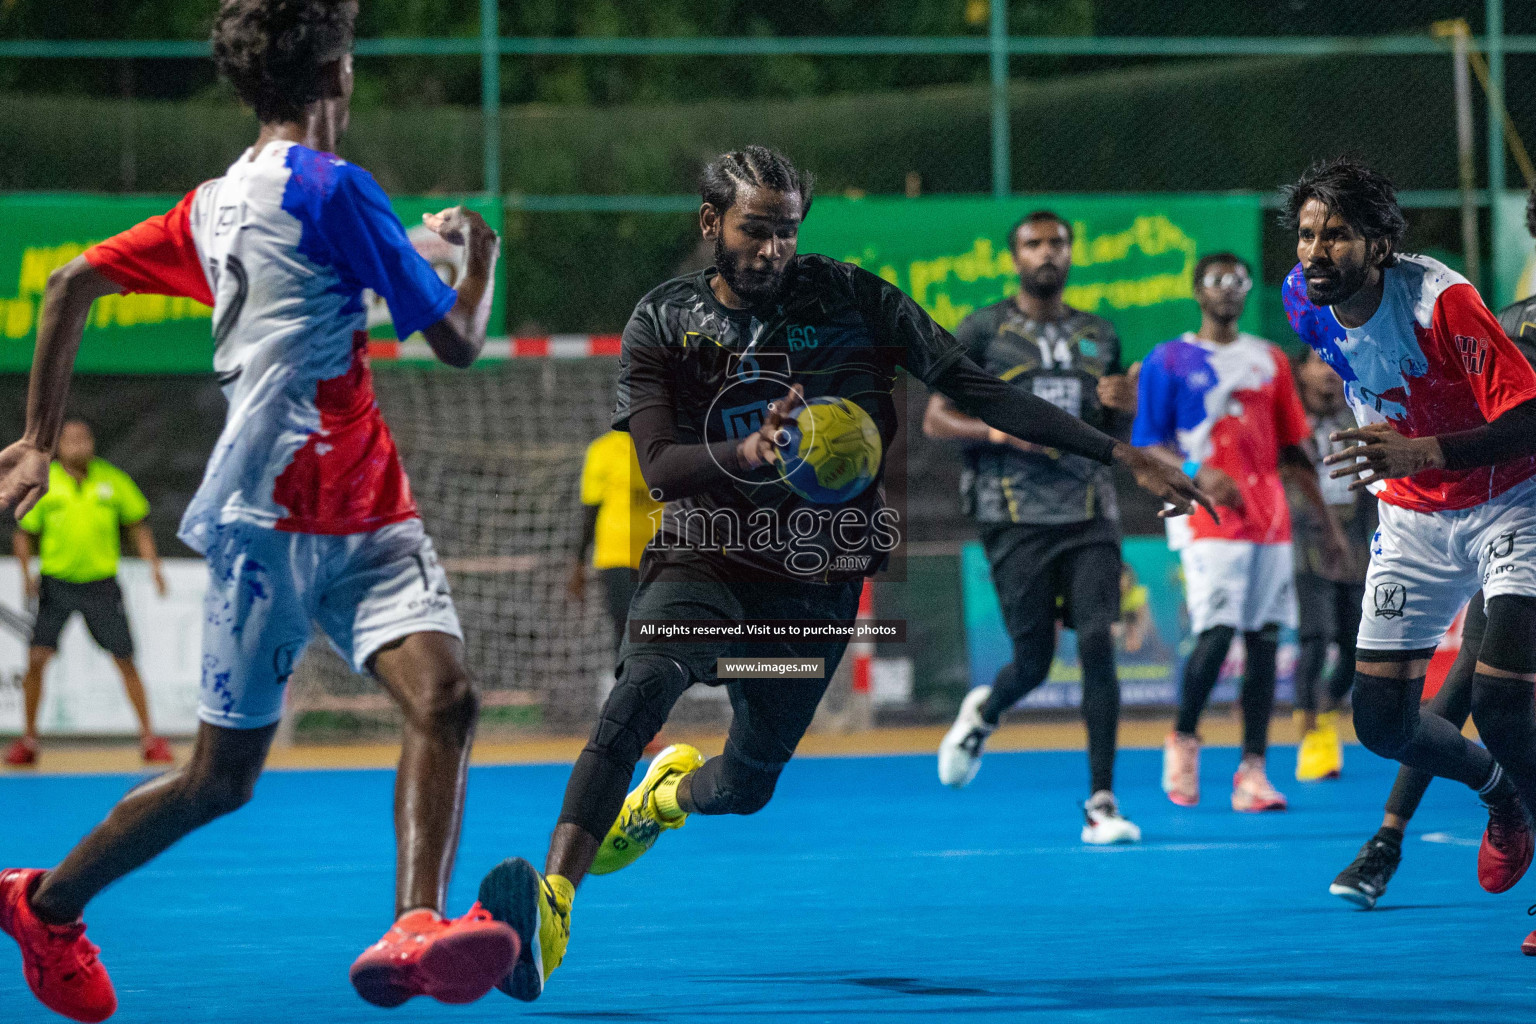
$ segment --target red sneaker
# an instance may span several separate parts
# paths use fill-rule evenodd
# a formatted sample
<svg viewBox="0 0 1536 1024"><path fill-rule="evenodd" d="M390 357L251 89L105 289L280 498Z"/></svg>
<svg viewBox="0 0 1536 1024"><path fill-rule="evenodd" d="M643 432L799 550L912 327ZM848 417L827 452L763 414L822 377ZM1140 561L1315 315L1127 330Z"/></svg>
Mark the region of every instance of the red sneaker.
<svg viewBox="0 0 1536 1024"><path fill-rule="evenodd" d="M174 764L174 758L170 745L163 737L151 736L145 739L142 744L142 757L144 762L150 764Z"/></svg>
<svg viewBox="0 0 1536 1024"><path fill-rule="evenodd" d="M444 1003L470 1003L482 997L511 971L522 947L515 932L476 903L466 915L448 922L431 910L414 910L400 917L380 941L367 949L352 965L349 977L362 999L382 1007L395 1007L418 995L428 995Z"/></svg>
<svg viewBox="0 0 1536 1024"><path fill-rule="evenodd" d="M1483 889L1491 893L1502 893L1513 887L1523 876L1530 865L1536 848L1536 838L1533 834L1531 821L1522 803L1516 798L1488 806L1489 818L1478 854L1478 880Z"/></svg>
<svg viewBox="0 0 1536 1024"><path fill-rule="evenodd" d="M38 747L36 741L22 736L16 740L7 751L4 760L7 765L19 767L35 765L38 758Z"/></svg>
<svg viewBox="0 0 1536 1024"><path fill-rule="evenodd" d="M50 925L36 918L27 900L43 869L10 869L0 872L0 929L16 940L21 950L25 977L34 995L49 1009L77 1021L95 1024L110 1017L117 1009L117 999L108 972L98 959L99 949L85 938L83 921L67 925Z"/></svg>

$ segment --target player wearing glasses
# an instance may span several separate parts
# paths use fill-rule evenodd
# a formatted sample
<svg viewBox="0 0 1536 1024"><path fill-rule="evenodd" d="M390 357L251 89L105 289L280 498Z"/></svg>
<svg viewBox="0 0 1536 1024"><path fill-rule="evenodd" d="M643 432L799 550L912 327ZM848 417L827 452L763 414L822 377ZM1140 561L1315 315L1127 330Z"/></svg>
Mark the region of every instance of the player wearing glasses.
<svg viewBox="0 0 1536 1024"><path fill-rule="evenodd" d="M1230 252L1205 255L1195 266L1193 295L1203 314L1200 330L1158 345L1146 359L1139 378L1139 402L1131 442L1183 466L1219 507L1219 521L1204 510L1168 529L1170 547L1180 552L1194 649L1186 663L1176 727L1165 743L1163 788L1174 803L1191 807L1199 801L1199 721L1236 633L1244 634L1246 665L1242 688L1243 756L1233 781L1232 809L1247 812L1286 809L1286 800L1266 779L1265 754L1274 699L1279 629L1297 624L1290 523L1282 471L1326 525L1324 543L1338 562L1346 548L1342 533L1320 491L1314 464L1301 445L1310 432L1286 356L1275 344L1237 330L1253 280L1247 262Z"/></svg>

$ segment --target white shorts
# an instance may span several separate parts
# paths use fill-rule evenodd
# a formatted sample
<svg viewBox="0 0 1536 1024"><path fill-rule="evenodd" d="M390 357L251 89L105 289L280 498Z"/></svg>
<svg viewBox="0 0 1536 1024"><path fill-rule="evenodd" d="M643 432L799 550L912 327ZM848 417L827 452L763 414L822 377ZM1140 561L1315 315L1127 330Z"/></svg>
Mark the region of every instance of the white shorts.
<svg viewBox="0 0 1536 1024"><path fill-rule="evenodd" d="M418 632L439 632L463 639L445 573L419 519L411 519L362 534L332 536L282 532L241 523L218 526L206 552L211 577L205 601L199 719L212 725L235 729L262 728L281 719L284 686L311 635L311 621L315 621L356 671L365 672L372 656L390 642Z"/></svg>
<svg viewBox="0 0 1536 1024"><path fill-rule="evenodd" d="M1261 544L1248 541L1220 539L1194 539L1179 551L1184 574L1191 633L1197 635L1215 626L1228 626L1243 632L1257 631L1271 623L1294 628L1298 623L1293 574L1293 552L1291 544Z"/></svg>
<svg viewBox="0 0 1536 1024"><path fill-rule="evenodd" d="M1525 481L1488 502L1469 509L1424 513L1380 502L1380 525L1373 539L1357 647L1364 650L1409 651L1435 648L1461 608L1481 588L1485 598L1502 595L1536 596L1536 479Z"/></svg>

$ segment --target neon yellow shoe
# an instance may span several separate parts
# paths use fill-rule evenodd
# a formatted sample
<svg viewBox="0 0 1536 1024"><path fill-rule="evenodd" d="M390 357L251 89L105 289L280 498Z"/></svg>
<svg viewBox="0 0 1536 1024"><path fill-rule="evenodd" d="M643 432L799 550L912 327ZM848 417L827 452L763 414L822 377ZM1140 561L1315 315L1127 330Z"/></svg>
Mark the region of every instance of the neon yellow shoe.
<svg viewBox="0 0 1536 1024"><path fill-rule="evenodd" d="M675 744L664 749L651 763L640 784L627 795L617 819L601 843L590 872L597 875L612 873L630 865L653 846L662 830L680 828L688 817L678 809L675 800L676 783L684 776L698 770L705 762L704 756L695 748L686 744ZM658 807L658 788L663 802Z"/></svg>
<svg viewBox="0 0 1536 1024"><path fill-rule="evenodd" d="M1334 751L1335 763L1334 777L1338 777L1342 768L1343 752L1342 742L1339 736L1338 727L1340 712L1336 710L1324 713L1318 715L1318 727L1327 737Z"/></svg>
<svg viewBox="0 0 1536 1024"><path fill-rule="evenodd" d="M522 1001L533 1001L539 997L548 978L563 959L570 938L570 918L575 889L570 880L558 875L543 876L526 859L512 858L503 862L484 877L479 890L479 903L497 920L508 924L521 940L521 949L512 969L496 986L506 993Z"/></svg>
<svg viewBox="0 0 1536 1024"><path fill-rule="evenodd" d="M1338 778L1342 767L1342 747L1336 728L1336 712L1319 716L1317 728L1306 732L1302 738L1298 751L1296 777L1298 781L1312 782Z"/></svg>

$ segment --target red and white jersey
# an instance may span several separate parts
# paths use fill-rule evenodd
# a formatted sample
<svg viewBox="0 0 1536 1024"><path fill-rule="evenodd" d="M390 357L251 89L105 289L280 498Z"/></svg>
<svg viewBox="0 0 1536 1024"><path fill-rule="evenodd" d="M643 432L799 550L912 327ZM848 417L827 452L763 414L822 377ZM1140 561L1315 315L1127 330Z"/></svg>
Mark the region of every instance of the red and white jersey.
<svg viewBox="0 0 1536 1024"><path fill-rule="evenodd" d="M202 184L171 209L87 250L85 257L98 271L128 291L189 297L213 306L213 365L229 405L226 424L181 526L180 537L201 553L219 523L241 522L292 532L338 535L367 532L417 515L410 487L374 397L366 352L365 287L387 300L400 338L440 320L457 298L412 246L382 190L367 172L332 155L280 140L244 154L222 177Z"/></svg>
<svg viewBox="0 0 1536 1024"><path fill-rule="evenodd" d="M1261 338L1242 333L1230 343L1216 344L1190 333L1157 345L1144 361L1139 380L1138 409L1131 442L1139 447L1174 443L1187 461L1223 470L1236 484L1243 502L1243 511L1222 507L1219 523L1200 507L1190 516L1167 520L1170 546L1177 550L1193 539L1239 540L1263 544L1289 544L1291 537L1289 510L1278 467L1280 449L1300 443L1310 431L1295 387L1288 360L1278 347Z"/></svg>
<svg viewBox="0 0 1536 1024"><path fill-rule="evenodd" d="M1382 302L1374 315L1361 327L1344 329L1330 308L1316 306L1306 298L1305 279L1298 264L1287 277L1283 296L1288 316L1296 331L1342 378L1359 424L1386 422L1405 436L1418 437L1458 432L1480 427L1536 395L1536 372L1501 328L1498 320L1466 279L1433 258L1403 253L1384 273ZM1536 474L1536 456L1460 471L1428 470L1374 487L1382 501L1419 512L1471 509Z"/></svg>

